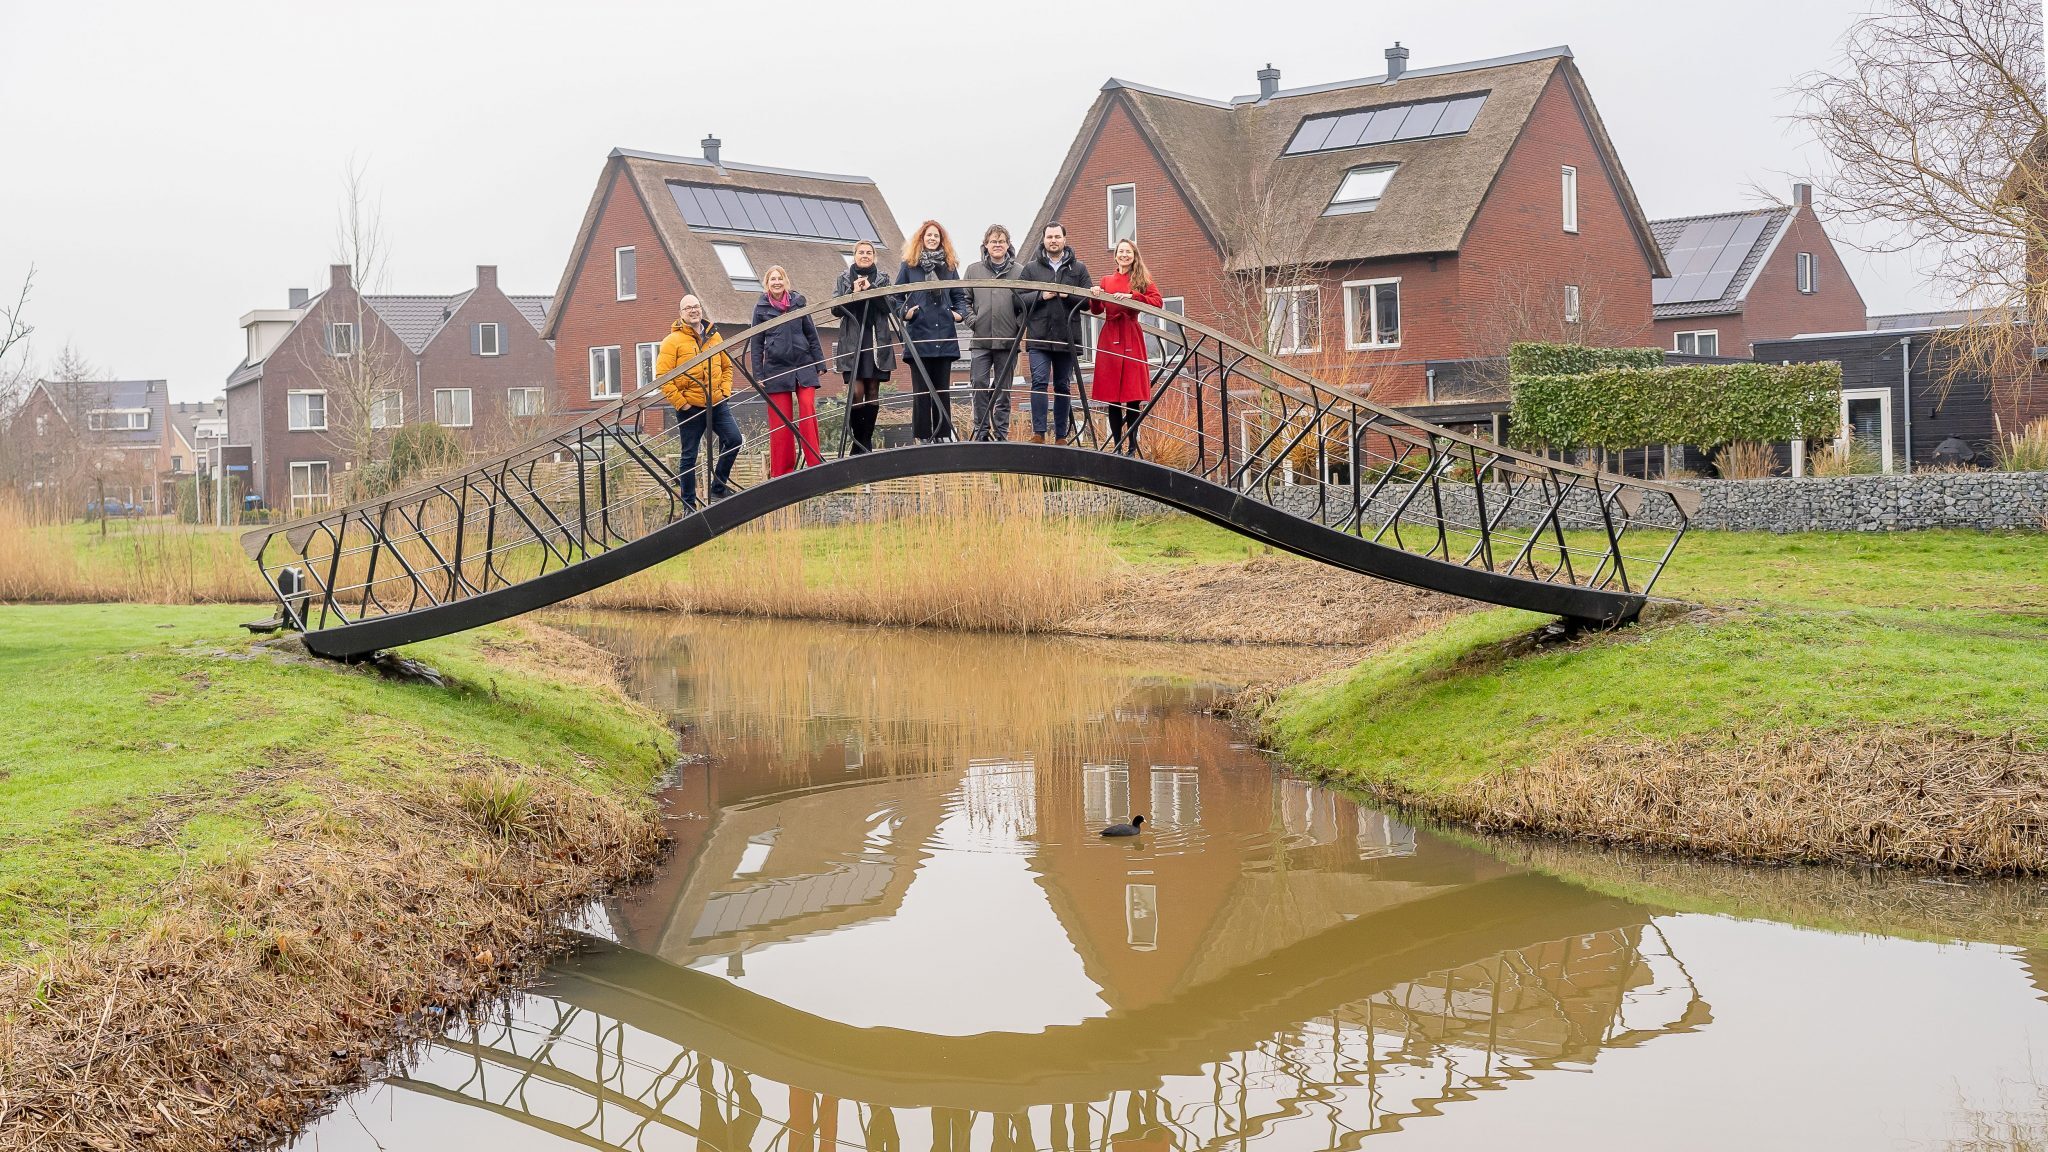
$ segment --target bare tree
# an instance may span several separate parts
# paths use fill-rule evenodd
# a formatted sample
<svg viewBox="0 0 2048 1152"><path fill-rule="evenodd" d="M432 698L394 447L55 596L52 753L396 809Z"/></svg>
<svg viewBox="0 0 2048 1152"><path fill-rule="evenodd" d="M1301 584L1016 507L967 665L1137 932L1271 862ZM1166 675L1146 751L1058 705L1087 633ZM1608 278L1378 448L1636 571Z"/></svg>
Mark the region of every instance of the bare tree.
<svg viewBox="0 0 2048 1152"><path fill-rule="evenodd" d="M1959 304L1973 313L1973 322L1948 339L1957 353L1949 381L1964 373L1984 376L2009 401L2031 374L2023 369L2034 345L2033 326L2048 320L2048 290L2041 261L2048 257L2048 104L2042 92L2043 22L2038 0L1887 0L1881 10L1855 23L1843 41L1843 56L1833 70L1809 74L1796 89L1802 106L1793 118L1811 130L1833 158L1833 172L1816 177L1826 217L1869 227L1859 247L1876 252L1912 251Z"/></svg>
<svg viewBox="0 0 2048 1152"><path fill-rule="evenodd" d="M31 265L25 275L14 306L10 308L0 308L0 362L4 360L16 346L24 343L35 329L25 320L27 305L31 298L36 269Z"/></svg>
<svg viewBox="0 0 2048 1152"><path fill-rule="evenodd" d="M32 292L35 270L32 265L25 276L16 303L12 308L0 309L0 444L5 444L8 450L0 459L0 484L13 489L23 478L19 471L28 465L30 454L23 442L25 429L19 426L23 408L34 382L33 372L29 366L28 341L35 328L26 321L27 306ZM25 354L10 366L9 358L18 347Z"/></svg>
<svg viewBox="0 0 2048 1152"><path fill-rule="evenodd" d="M1584 286L1595 278L1588 268L1576 287L1576 299L1569 298L1566 284L1535 282L1505 271L1495 277L1487 303L1461 318L1468 346L1481 354L1459 379L1439 381L1438 399L1481 400L1506 399L1511 391L1506 353L1514 342L1535 341L1601 347L1632 347L1644 344L1649 334L1639 325L1613 319L1616 311L1602 292Z"/></svg>
<svg viewBox="0 0 2048 1152"><path fill-rule="evenodd" d="M1248 166L1224 196L1223 230L1225 234L1224 273L1210 288L1207 314L1217 318L1229 334L1270 354L1281 354L1297 347L1319 347L1321 322L1320 290L1331 265L1315 257L1310 241L1313 219L1305 225L1301 208L1306 191L1301 175L1275 173L1270 166ZM1315 296L1296 300L1285 290L1315 285ZM1311 298L1319 303L1313 310L1305 307Z"/></svg>
<svg viewBox="0 0 2048 1152"><path fill-rule="evenodd" d="M404 391L409 382L398 343L365 299L386 278L388 255L379 212L367 188L364 167L351 162L344 175L342 200L337 213L335 263L348 266L353 292L338 321L331 315L317 351L300 356L325 393L325 438L334 451L354 466L339 477L330 477L330 492L343 502L374 494L381 488L390 429L400 424ZM349 325L345 332L332 326L336 323Z"/></svg>

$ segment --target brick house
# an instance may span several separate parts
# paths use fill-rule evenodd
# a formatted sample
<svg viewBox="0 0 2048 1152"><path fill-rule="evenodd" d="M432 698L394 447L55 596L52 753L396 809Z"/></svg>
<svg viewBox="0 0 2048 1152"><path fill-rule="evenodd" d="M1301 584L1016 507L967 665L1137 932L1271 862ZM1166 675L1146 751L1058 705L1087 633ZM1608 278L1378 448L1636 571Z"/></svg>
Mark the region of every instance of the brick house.
<svg viewBox="0 0 2048 1152"><path fill-rule="evenodd" d="M257 309L242 317L246 355L226 383L227 444L247 447L251 454L250 490L267 506L295 514L325 506L341 474L357 466L343 431L352 418L343 409L365 378L373 382L362 419L382 435L410 423L431 422L450 428L473 454L505 448L529 437L533 420L551 410L548 395L554 353L540 334L550 300L546 296L508 295L499 288L495 266L478 266L475 286L447 296L358 294L348 265L332 265L328 287L318 295L292 288L286 309Z"/></svg>
<svg viewBox="0 0 2048 1152"><path fill-rule="evenodd" d="M169 404L165 380L70 381L39 380L31 387L10 430L9 455L26 463L18 475L25 499L46 515L77 515L101 495L154 514L161 508L159 495L171 465L165 433Z"/></svg>
<svg viewBox="0 0 2048 1152"><path fill-rule="evenodd" d="M1659 249L1568 47L1449 66L1408 69L1406 48L1388 51L1385 75L1282 90L1277 69L1261 70L1259 94L1215 101L1111 79L1090 109L1033 223L1027 249L1044 221L1056 218L1099 280L1115 239L1135 235L1169 305L1268 349L1327 382L1364 390L1383 404L1410 405L1438 399L1438 376L1456 365L1502 354L1511 339L1534 337L1639 344L1651 335L1650 280L1667 272Z"/></svg>
<svg viewBox="0 0 2048 1152"><path fill-rule="evenodd" d="M861 238L877 243L879 263L893 272L904 237L873 179L723 162L718 139L707 137L700 158L615 149L609 154L572 246L543 335L554 342L554 399L560 411L592 410L651 383L655 355L686 293L700 297L709 319L729 338L749 325L767 268L782 265L796 289L814 302L827 298ZM829 355L837 324L825 315L818 322ZM839 384L838 375L827 373L823 381L827 393Z"/></svg>
<svg viewBox="0 0 2048 1152"><path fill-rule="evenodd" d="M1672 352L1699 356L1749 357L1756 342L1786 339L1801 333L1860 331L1866 324L1866 305L1812 206L1811 185L1794 184L1792 204L1770 208L1657 221L1651 224L1672 275L1653 282L1653 301L1656 344Z"/></svg>

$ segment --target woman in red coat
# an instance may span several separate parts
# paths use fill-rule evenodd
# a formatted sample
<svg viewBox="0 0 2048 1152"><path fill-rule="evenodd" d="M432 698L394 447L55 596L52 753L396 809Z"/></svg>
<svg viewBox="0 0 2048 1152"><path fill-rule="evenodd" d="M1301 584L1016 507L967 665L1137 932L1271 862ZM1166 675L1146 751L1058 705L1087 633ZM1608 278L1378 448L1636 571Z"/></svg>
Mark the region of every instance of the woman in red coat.
<svg viewBox="0 0 2048 1152"><path fill-rule="evenodd" d="M1113 450L1136 455L1140 408L1151 397L1151 375L1139 311L1118 301L1136 301L1159 307L1163 298L1150 276L1136 242L1128 239L1118 242L1115 254L1116 271L1104 277L1097 289L1109 299L1090 302L1090 310L1106 316L1097 344L1091 397L1107 410Z"/></svg>

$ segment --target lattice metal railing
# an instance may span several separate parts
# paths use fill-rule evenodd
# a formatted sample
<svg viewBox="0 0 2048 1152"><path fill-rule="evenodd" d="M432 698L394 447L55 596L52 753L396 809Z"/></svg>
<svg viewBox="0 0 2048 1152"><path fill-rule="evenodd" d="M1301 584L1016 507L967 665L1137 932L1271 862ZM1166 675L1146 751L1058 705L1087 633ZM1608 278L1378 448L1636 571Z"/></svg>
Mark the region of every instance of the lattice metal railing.
<svg viewBox="0 0 2048 1152"><path fill-rule="evenodd" d="M1077 380L1068 435L1052 434L1054 454L990 448L983 456L934 455L931 470L1033 472L1157 494L1161 468L1183 473L1309 524L1427 562L1380 573L1462 595L1610 621L1627 618L1646 596L1683 534L1696 497L1686 490L1531 455L1440 427L1313 379L1289 363L1162 309L1122 300L1143 315L1150 397L1135 408L1135 442L1112 444L1107 412ZM481 601L636 543L703 512L694 499L710 485L680 469L678 426L659 386L649 386L598 411L567 418L523 447L439 480L246 534L243 540L295 625L313 633ZM963 387L927 377L922 362L908 356L899 298L925 285L894 285L790 311L694 358L663 377L701 376L713 356L729 357L739 386L732 402L756 429L740 453L757 458L763 425L810 438L819 452L795 473L840 468L849 485L872 477L874 460L861 464L844 402L827 402L816 426L794 421L769 400L782 380L762 369L761 343L782 328L848 303L880 301L902 388L876 402L882 424L923 403L937 442L968 440ZM1012 397L1018 439L1033 395L1022 377L1032 347L1022 336L1005 351L997 376ZM438 612L405 640L445 633L509 614L503 603L490 610ZM1327 537L1291 538L1269 518L1254 531L1240 502L1228 523L1294 549L1324 556ZM785 478L741 482L731 484L766 508ZM1104 299L1092 291L1033 283L1083 309ZM1567 601L1534 594L1546 585L1585 593ZM1017 290L1014 282L962 281L961 287ZM697 469L708 472L718 449L707 441ZM808 475L802 492L825 490Z"/></svg>

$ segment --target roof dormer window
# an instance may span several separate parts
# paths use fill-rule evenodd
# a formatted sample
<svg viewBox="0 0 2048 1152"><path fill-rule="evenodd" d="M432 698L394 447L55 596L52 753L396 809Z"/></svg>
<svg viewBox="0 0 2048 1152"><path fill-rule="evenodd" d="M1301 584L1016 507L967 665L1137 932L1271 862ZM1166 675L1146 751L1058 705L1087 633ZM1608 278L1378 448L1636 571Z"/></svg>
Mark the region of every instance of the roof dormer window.
<svg viewBox="0 0 2048 1152"><path fill-rule="evenodd" d="M1327 216L1375 210L1398 165L1375 165L1350 169L1323 214Z"/></svg>

